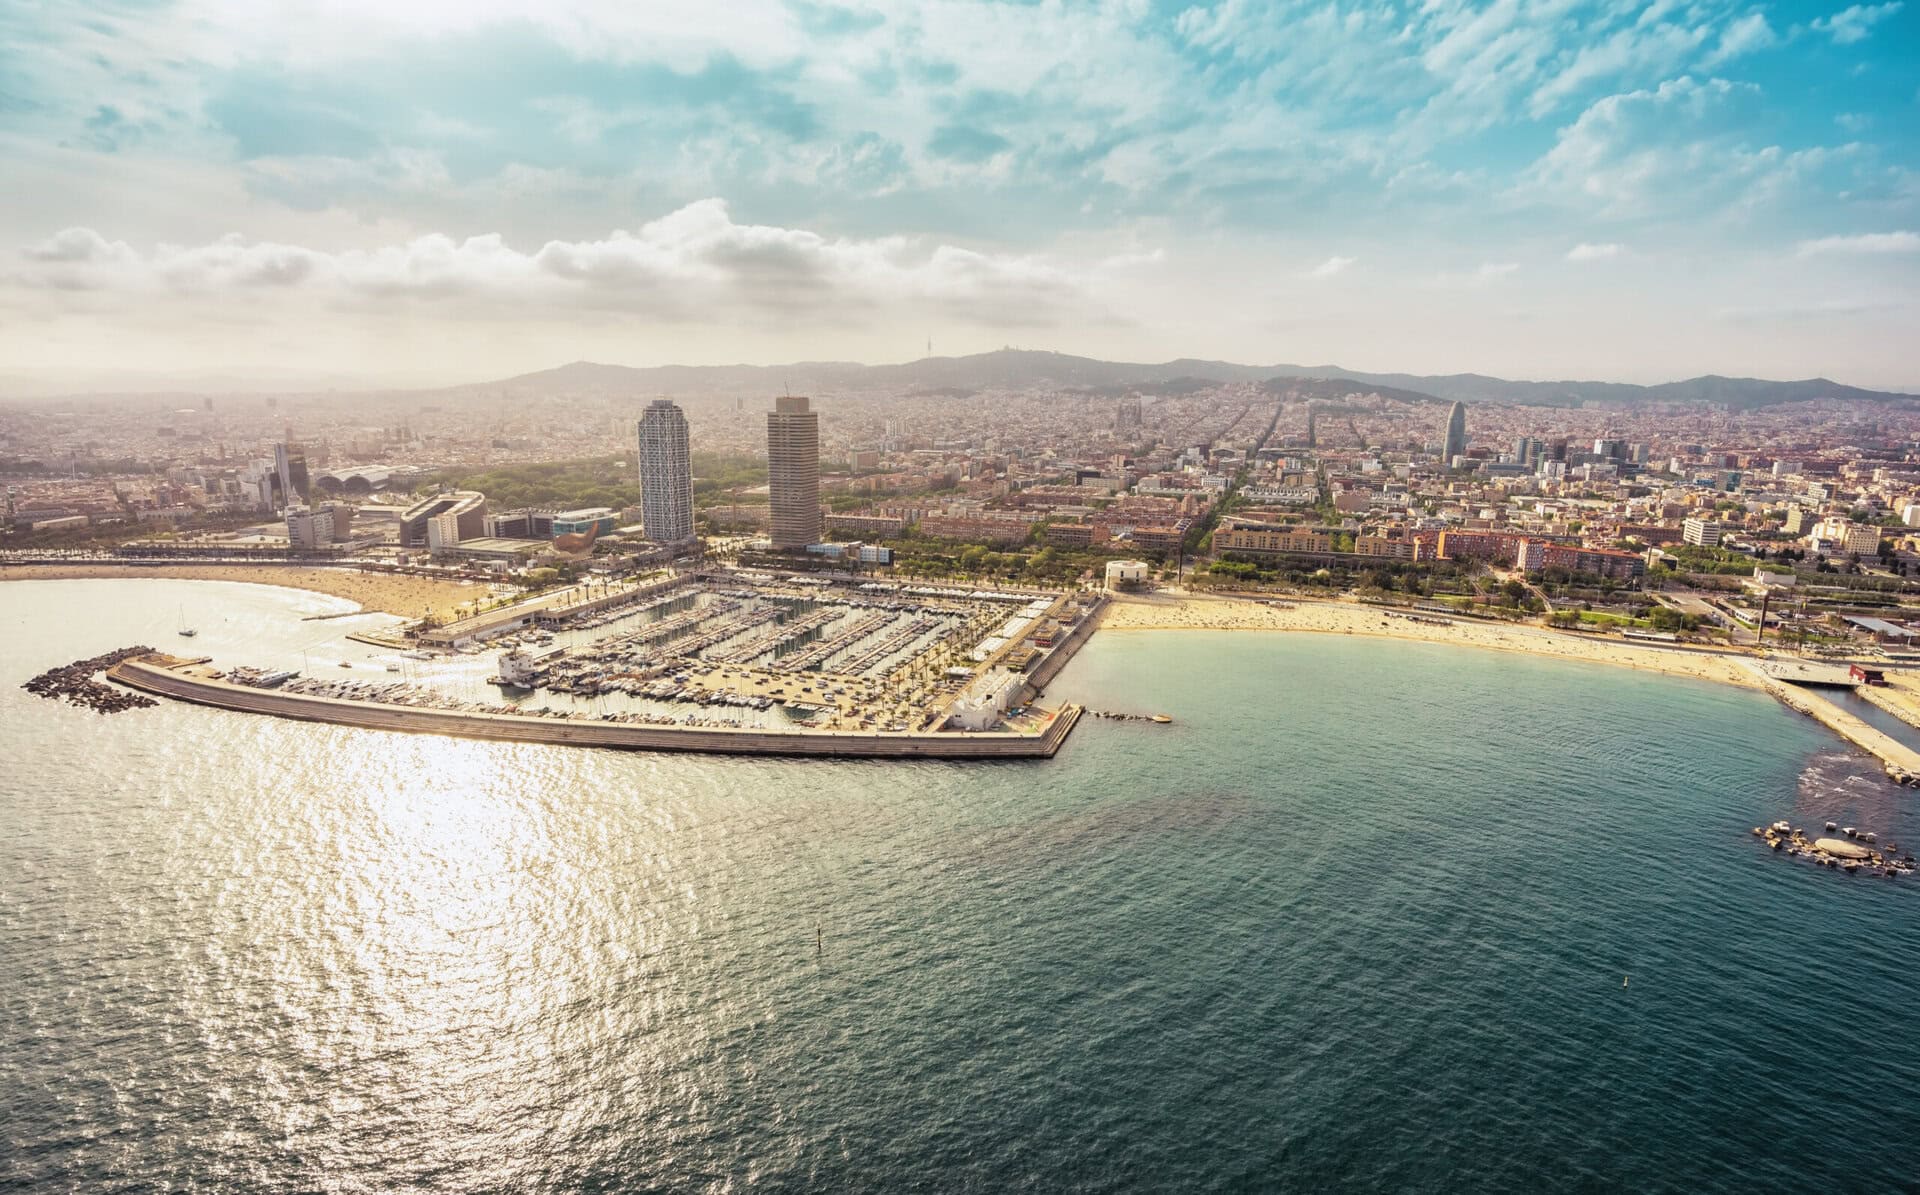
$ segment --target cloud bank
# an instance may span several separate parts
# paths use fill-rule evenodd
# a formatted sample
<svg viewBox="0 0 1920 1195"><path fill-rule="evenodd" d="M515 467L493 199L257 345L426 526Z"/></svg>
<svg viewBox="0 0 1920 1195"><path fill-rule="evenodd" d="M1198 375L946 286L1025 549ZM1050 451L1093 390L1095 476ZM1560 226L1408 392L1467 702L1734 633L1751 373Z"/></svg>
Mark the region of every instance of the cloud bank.
<svg viewBox="0 0 1920 1195"><path fill-rule="evenodd" d="M57 292L95 294L136 303L159 293L220 298L300 290L344 301L469 301L512 306L561 303L688 319L715 318L734 308L820 318L902 304L944 310L990 324L1042 324L1088 301L1083 278L1036 256L984 253L944 243L925 248L909 238L829 238L805 229L737 223L724 200L709 198L689 204L634 231L616 230L601 240L549 241L533 251L518 250L497 233L463 238L431 233L402 244L334 252L231 235L195 247L163 244L145 252L86 227L68 228L23 251L13 281Z"/></svg>

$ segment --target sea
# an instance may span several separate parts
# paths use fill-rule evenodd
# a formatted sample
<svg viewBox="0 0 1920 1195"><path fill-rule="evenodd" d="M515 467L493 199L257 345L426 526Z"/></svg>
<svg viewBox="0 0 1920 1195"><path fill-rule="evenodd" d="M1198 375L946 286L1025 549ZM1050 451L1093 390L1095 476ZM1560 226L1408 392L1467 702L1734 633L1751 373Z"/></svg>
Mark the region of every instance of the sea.
<svg viewBox="0 0 1920 1195"><path fill-rule="evenodd" d="M145 579L0 583L0 1190L366 1192L779 1191L1678 1191L1913 1190L1920 1181L1920 881L1846 876L1768 852L1750 831L1781 817L1816 831L1828 819L1920 845L1920 793L1897 788L1831 734L1759 693L1599 665L1372 638L1227 632L1098 633L1048 694L1109 712L1173 715L1173 724L1086 718L1053 761L950 763L716 758L453 740L300 723L176 704L105 716L20 690L38 671L137 642L245 663L388 677L378 652L343 638L393 621L323 596L261 586Z"/></svg>

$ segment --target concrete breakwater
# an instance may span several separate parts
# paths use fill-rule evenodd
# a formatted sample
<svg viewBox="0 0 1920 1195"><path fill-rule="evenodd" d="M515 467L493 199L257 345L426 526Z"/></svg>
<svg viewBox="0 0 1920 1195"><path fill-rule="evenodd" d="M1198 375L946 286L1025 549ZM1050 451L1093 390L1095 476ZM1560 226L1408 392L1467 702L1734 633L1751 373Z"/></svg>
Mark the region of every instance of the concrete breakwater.
<svg viewBox="0 0 1920 1195"><path fill-rule="evenodd" d="M1034 732L993 731L912 733L674 727L594 720L420 708L285 692L236 684L165 656L144 656L123 660L108 672L109 679L142 692L236 711L375 729L496 740L699 753L857 758L1002 759L1049 758L1057 752L1082 712L1079 706L1064 706Z"/></svg>
<svg viewBox="0 0 1920 1195"><path fill-rule="evenodd" d="M1911 704L1904 702L1882 687L1871 685L1862 685L1854 690L1858 696L1909 725L1920 727L1920 715Z"/></svg>
<svg viewBox="0 0 1920 1195"><path fill-rule="evenodd" d="M1813 718L1851 743L1879 759L1890 779L1899 784L1920 786L1920 752L1906 746L1821 695L1771 676L1761 668L1749 662L1748 666L1761 687L1789 708Z"/></svg>
<svg viewBox="0 0 1920 1195"><path fill-rule="evenodd" d="M1027 678L1026 689L1030 697L1037 697L1084 645L1098 627L1108 599L1102 596L1061 643L1051 650Z"/></svg>

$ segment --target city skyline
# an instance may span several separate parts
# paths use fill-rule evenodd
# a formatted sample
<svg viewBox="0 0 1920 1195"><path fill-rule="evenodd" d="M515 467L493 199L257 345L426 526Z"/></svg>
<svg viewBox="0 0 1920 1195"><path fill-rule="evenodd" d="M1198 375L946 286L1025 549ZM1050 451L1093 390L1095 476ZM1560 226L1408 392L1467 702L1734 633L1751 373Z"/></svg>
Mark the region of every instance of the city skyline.
<svg viewBox="0 0 1920 1195"><path fill-rule="evenodd" d="M1339 361L1355 368L1652 382L1703 374L1836 378L1882 389L1920 386L1905 332L1920 317L1917 8L1902 1L1533 11L1521 6L1313 11L1196 5L1155 12L956 3L906 9L764 4L721 33L698 13L531 6L281 9L271 22L230 7L185 0L73 17L28 9L0 16L0 126L14 201L0 217L0 375L41 383L93 369L351 378L371 386L440 384L582 358L650 363L847 359L882 361L1022 344L1106 357Z"/></svg>
<svg viewBox="0 0 1920 1195"><path fill-rule="evenodd" d="M0 4L0 826L0 1013L8 1190L1482 1191L1848 1189L1901 1164L1920 1099L1901 1081L1920 935L1920 228L1920 0L645 0L92 0Z"/></svg>

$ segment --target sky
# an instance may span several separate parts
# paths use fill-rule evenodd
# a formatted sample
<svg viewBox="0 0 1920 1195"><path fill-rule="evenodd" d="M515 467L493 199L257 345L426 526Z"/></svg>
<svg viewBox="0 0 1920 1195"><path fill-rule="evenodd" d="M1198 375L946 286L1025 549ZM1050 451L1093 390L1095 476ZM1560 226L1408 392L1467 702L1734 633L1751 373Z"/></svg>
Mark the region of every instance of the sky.
<svg viewBox="0 0 1920 1195"><path fill-rule="evenodd" d="M1012 346L1147 362L1185 356L1399 371L1653 382L1703 374L1809 378L1920 389L1920 0L1799 5L1698 2L1167 3L831 3L812 0L328 0L274 4L260 0L0 1L0 380L48 383L100 374L337 377L393 386L481 380L583 359L631 364L906 360Z"/></svg>

